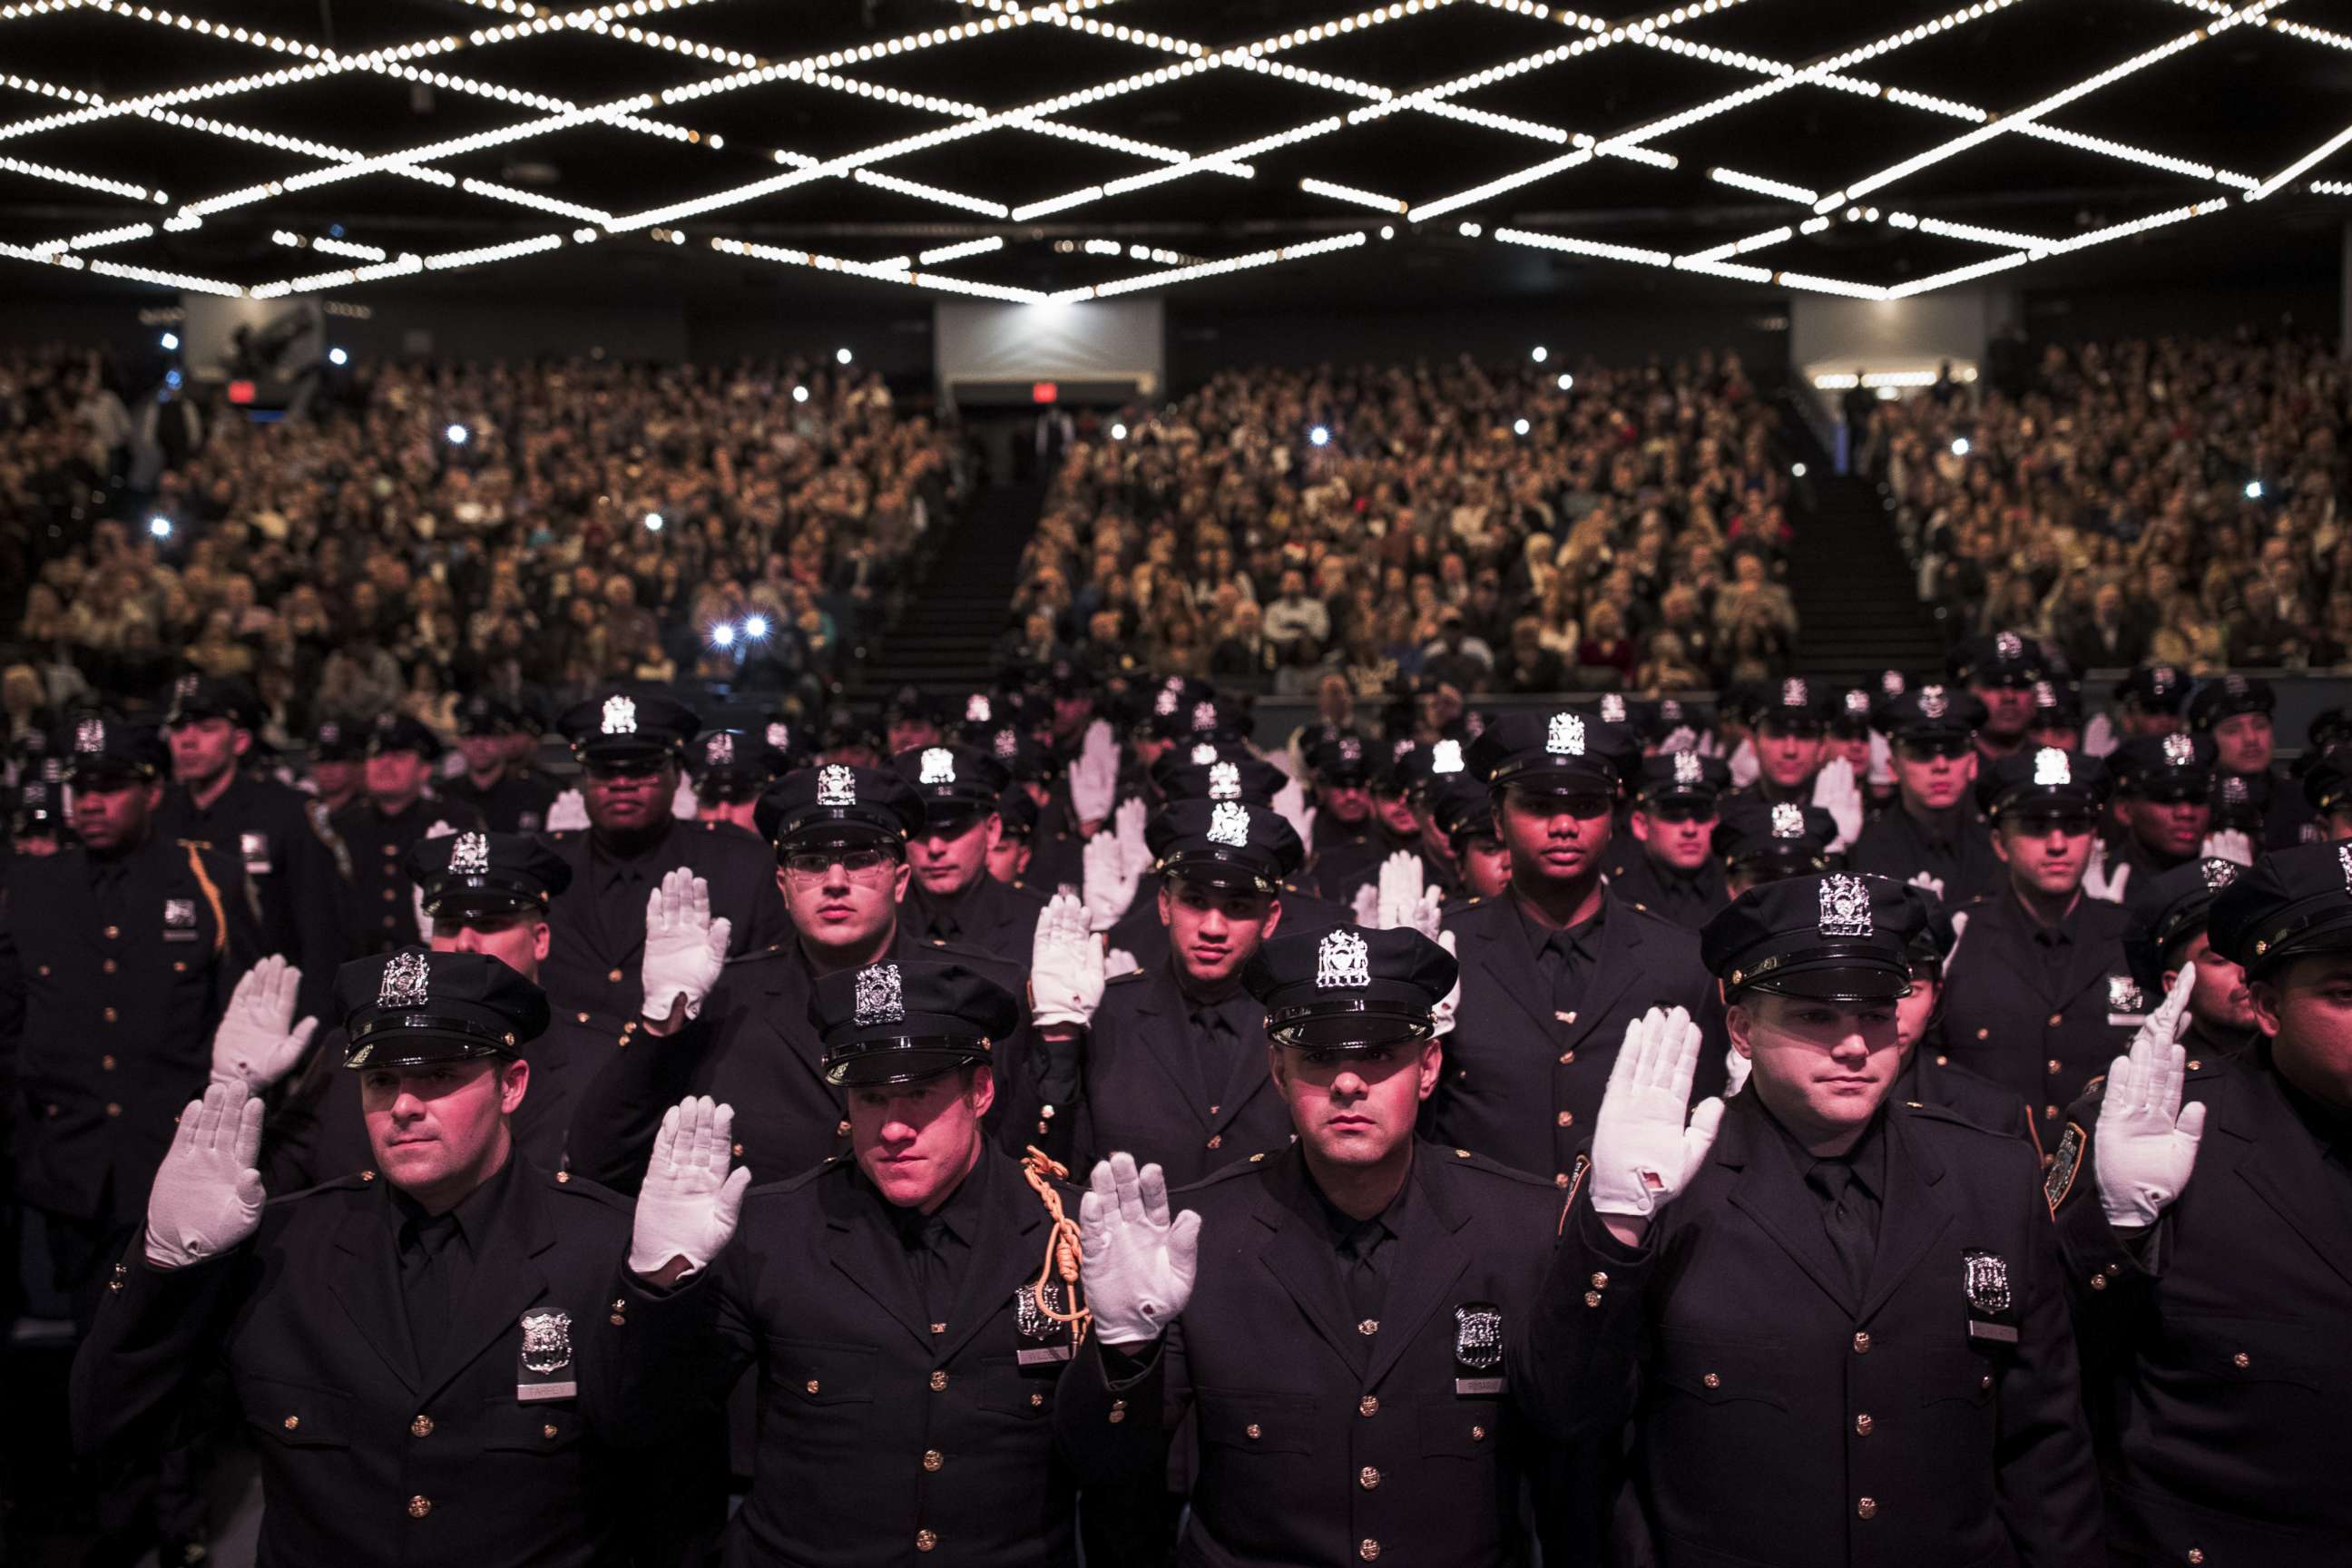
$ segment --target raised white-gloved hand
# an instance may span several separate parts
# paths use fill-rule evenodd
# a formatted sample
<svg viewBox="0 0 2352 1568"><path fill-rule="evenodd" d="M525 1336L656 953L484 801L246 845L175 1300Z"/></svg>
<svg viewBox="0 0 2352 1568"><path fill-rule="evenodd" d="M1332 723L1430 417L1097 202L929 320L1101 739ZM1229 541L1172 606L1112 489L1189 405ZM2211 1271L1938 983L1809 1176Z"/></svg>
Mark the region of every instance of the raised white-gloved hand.
<svg viewBox="0 0 2352 1568"><path fill-rule="evenodd" d="M1380 865L1377 880L1379 889L1377 924L1381 930L1411 926L1415 924L1415 909L1423 889L1424 873L1419 856L1410 851L1400 850L1391 852Z"/></svg>
<svg viewBox="0 0 2352 1568"><path fill-rule="evenodd" d="M705 1097L688 1097L666 1112L636 1203L627 1266L638 1276L654 1276L677 1258L683 1258L692 1272L708 1267L733 1235L751 1173L748 1165L730 1171L732 1109Z"/></svg>
<svg viewBox="0 0 2352 1568"><path fill-rule="evenodd" d="M1088 930L1088 918L1078 898L1056 894L1040 913L1034 935L1030 986L1033 1024L1039 1026L1057 1025L1087 1028L1102 1000L1106 980L1106 960L1101 942Z"/></svg>
<svg viewBox="0 0 2352 1568"><path fill-rule="evenodd" d="M2254 863L2255 850L2250 836L2242 830L2227 829L2210 834L2203 840L2200 850L2202 857L2226 859L2242 866L2251 867Z"/></svg>
<svg viewBox="0 0 2352 1568"><path fill-rule="evenodd" d="M681 770L671 805L673 817L677 821L689 822L696 820L698 813L698 797L688 776Z"/></svg>
<svg viewBox="0 0 2352 1568"><path fill-rule="evenodd" d="M1461 993L1460 976L1458 971L1454 983L1433 1011L1433 1038L1442 1038L1454 1030ZM1451 955L1457 955L1456 934L1449 931L1439 931L1433 939Z"/></svg>
<svg viewBox="0 0 2352 1568"><path fill-rule="evenodd" d="M266 1194L256 1164L260 1148L263 1105L239 1082L215 1082L182 1110L171 1146L159 1166L151 1189L144 1244L146 1261L159 1268L173 1268L212 1258L249 1238L257 1228Z"/></svg>
<svg viewBox="0 0 2352 1568"><path fill-rule="evenodd" d="M260 1094L298 1064L319 1023L314 1016L293 1022L302 973L278 954L270 954L258 961L239 981L215 1030L212 1045L210 1082L238 1084L251 1093Z"/></svg>
<svg viewBox="0 0 2352 1568"><path fill-rule="evenodd" d="M2084 755L2104 759L2112 754L2121 742L2112 720L2105 711L2091 716L2083 731L2081 748Z"/></svg>
<svg viewBox="0 0 2352 1568"><path fill-rule="evenodd" d="M1307 804L1306 791L1294 776L1274 794L1271 803L1273 808L1296 832L1303 845L1312 849L1312 836L1318 811Z"/></svg>
<svg viewBox="0 0 2352 1568"><path fill-rule="evenodd" d="M437 818L428 826L422 837L426 839L455 836L457 830L455 826L445 819Z"/></svg>
<svg viewBox="0 0 2352 1568"><path fill-rule="evenodd" d="M1117 746L1108 721L1098 719L1090 722L1084 735L1080 753L1068 773L1072 810L1080 823L1099 823L1109 815L1117 787L1118 763Z"/></svg>
<svg viewBox="0 0 2352 1568"><path fill-rule="evenodd" d="M1946 883L1924 869L1914 874L1908 880L1908 885L1927 891L1939 901L1944 900Z"/></svg>
<svg viewBox="0 0 2352 1568"><path fill-rule="evenodd" d="M1838 836L1830 847L1832 852L1841 852L1852 846L1862 831L1864 816L1864 800L1851 761L1840 756L1824 764L1817 773L1811 802L1828 813L1838 826Z"/></svg>
<svg viewBox="0 0 2352 1568"><path fill-rule="evenodd" d="M1733 787L1743 789L1752 785L1760 773L1760 763L1752 739L1743 738L1727 759Z"/></svg>
<svg viewBox="0 0 2352 1568"><path fill-rule="evenodd" d="M1896 778L1893 766L1891 747L1884 735L1873 729L1869 737L1870 759L1867 773L1867 782L1874 786L1891 787L1895 784Z"/></svg>
<svg viewBox="0 0 2352 1568"><path fill-rule="evenodd" d="M1193 1286L1198 1258L1200 1215L1189 1211L1171 1219L1164 1176L1157 1163L1138 1168L1131 1154L1115 1152L1096 1166L1080 1205L1082 1280L1096 1334L1105 1345L1132 1345L1154 1341L1186 1305Z"/></svg>
<svg viewBox="0 0 2352 1568"><path fill-rule="evenodd" d="M669 1019L675 1000L682 998L687 1019L698 1017L704 999L720 977L731 935L731 920L710 917L708 882L686 867L673 868L648 897L641 973L644 1016L657 1023Z"/></svg>
<svg viewBox="0 0 2352 1568"><path fill-rule="evenodd" d="M1723 1097L1726 1100L1736 1096L1741 1091L1752 1070L1752 1059L1740 1052L1734 1047L1727 1047L1726 1059L1727 1083Z"/></svg>
<svg viewBox="0 0 2352 1568"><path fill-rule="evenodd" d="M591 826L581 792L576 789L566 789L559 794L551 804L545 819L545 828L549 831L586 829Z"/></svg>
<svg viewBox="0 0 2352 1568"><path fill-rule="evenodd" d="M2083 884L2084 892L2095 899L2119 903L2124 901L2132 868L2127 864L2118 864L2110 871L2105 840L2095 837L2091 846L2089 864L2086 868Z"/></svg>
<svg viewBox="0 0 2352 1568"><path fill-rule="evenodd" d="M1131 798L1118 805L1114 814L1113 831L1121 854L1122 874L1133 880L1151 868L1154 858L1148 846L1145 830L1148 812L1144 802L1139 798Z"/></svg>
<svg viewBox="0 0 2352 1568"><path fill-rule="evenodd" d="M1090 931L1108 931L1124 916L1135 898L1140 870L1129 870L1125 854L1115 834L1103 831L1082 846L1082 903Z"/></svg>
<svg viewBox="0 0 2352 1568"><path fill-rule="evenodd" d="M2111 1063L2095 1126L2094 1161L2102 1205L2111 1226L2127 1230L2153 1225L2189 1180L2207 1116L2203 1102L2182 1103L2186 1052L2179 1040L2185 1031L2187 1005L2198 979L2194 964L2182 967L2173 988L2137 1032L2128 1052Z"/></svg>
<svg viewBox="0 0 2352 1568"><path fill-rule="evenodd" d="M1356 925L1370 929L1380 929L1379 914L1381 891L1377 881L1368 881L1358 887L1351 899L1351 911Z"/></svg>
<svg viewBox="0 0 2352 1568"><path fill-rule="evenodd" d="M1594 1129L1591 1173L1593 1208L1601 1215L1646 1216L1671 1201L1694 1176L1713 1143L1724 1110L1723 1101L1711 1098L1692 1111L1688 1101L1703 1037L1685 1008L1677 1006L1669 1012L1654 1008L1630 1024L1612 1070Z"/></svg>
<svg viewBox="0 0 2352 1568"><path fill-rule="evenodd" d="M1139 962L1134 954L1124 949L1110 947L1104 952L1103 969L1105 980L1139 972Z"/></svg>

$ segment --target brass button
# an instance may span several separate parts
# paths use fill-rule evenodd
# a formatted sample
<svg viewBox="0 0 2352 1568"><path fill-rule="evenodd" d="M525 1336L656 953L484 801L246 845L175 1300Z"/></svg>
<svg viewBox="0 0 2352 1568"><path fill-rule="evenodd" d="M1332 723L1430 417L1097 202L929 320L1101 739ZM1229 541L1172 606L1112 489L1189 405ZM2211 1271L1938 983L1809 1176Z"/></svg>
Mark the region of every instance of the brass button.
<svg viewBox="0 0 2352 1568"><path fill-rule="evenodd" d="M1367 1538L1359 1542L1358 1554L1360 1560L1367 1562L1376 1561L1380 1554L1381 1547L1377 1540Z"/></svg>
<svg viewBox="0 0 2352 1568"><path fill-rule="evenodd" d="M2193 1565L2202 1564L2206 1559L2200 1548L2191 1547L2186 1554L2187 1562Z"/></svg>
<svg viewBox="0 0 2352 1568"><path fill-rule="evenodd" d="M1121 1424L1126 1417L1126 1401L1115 1399L1106 1419L1111 1424Z"/></svg>
<svg viewBox="0 0 2352 1568"><path fill-rule="evenodd" d="M1702 1383L1706 1388L1713 1389L1718 1388L1721 1384L1721 1379L1718 1373L1708 1372L1702 1376Z"/></svg>
<svg viewBox="0 0 2352 1568"><path fill-rule="evenodd" d="M117 1065L117 1058L110 1054L101 1057L101 1069L110 1072L116 1070Z"/></svg>
<svg viewBox="0 0 2352 1568"><path fill-rule="evenodd" d="M625 976L622 968L616 967L608 972L608 981L616 984L621 982Z"/></svg>
<svg viewBox="0 0 2352 1568"><path fill-rule="evenodd" d="M105 1114L110 1118L119 1118L122 1113L122 1108L119 1102L109 1102L105 1108Z"/></svg>
<svg viewBox="0 0 2352 1568"><path fill-rule="evenodd" d="M1866 1436L1872 1433L1874 1426L1873 1417L1866 1413L1857 1414L1854 1424L1855 1430L1858 1436Z"/></svg>
<svg viewBox="0 0 2352 1568"><path fill-rule="evenodd" d="M560 1429L556 1425L550 1423L542 1425L542 1436L544 1439L554 1440L560 1434Z"/></svg>
<svg viewBox="0 0 2352 1568"><path fill-rule="evenodd" d="M2047 1026L2053 1028L2060 1026L2063 1022L2063 1013L2053 1013L2047 1018Z"/></svg>
<svg viewBox="0 0 2352 1568"><path fill-rule="evenodd" d="M933 1392L943 1391L949 1385L949 1373L943 1370L935 1370L929 1374L929 1386Z"/></svg>
<svg viewBox="0 0 2352 1568"><path fill-rule="evenodd" d="M1935 1058L1937 1066L1948 1066L1948 1057L1939 1053Z"/></svg>
<svg viewBox="0 0 2352 1568"><path fill-rule="evenodd" d="M625 1037L635 1033L639 1026L639 1021L635 1019L631 1019L624 1023L622 1032Z"/></svg>
<svg viewBox="0 0 2352 1568"><path fill-rule="evenodd" d="M1561 1110L1557 1114L1556 1121L1559 1126L1564 1128L1571 1126L1574 1121L1572 1111Z"/></svg>
<svg viewBox="0 0 2352 1568"><path fill-rule="evenodd" d="M119 1015L116 1008L110 1005L102 1009L102 1018L107 1023L111 1024L119 1021Z"/></svg>
<svg viewBox="0 0 2352 1568"><path fill-rule="evenodd" d="M1608 1277L1605 1271L1596 1271L1591 1276L1590 1282L1591 1287L1596 1289L1605 1289L1608 1283Z"/></svg>
<svg viewBox="0 0 2352 1568"><path fill-rule="evenodd" d="M109 940L119 940L121 934L119 926L110 924L104 928L104 935Z"/></svg>
<svg viewBox="0 0 2352 1568"><path fill-rule="evenodd" d="M915 1544L919 1552L928 1552L935 1549L938 1542L938 1538L935 1532L928 1529L918 1531L915 1540Z"/></svg>
<svg viewBox="0 0 2352 1568"><path fill-rule="evenodd" d="M45 963L37 966L37 974L43 977L47 977L51 973L50 966Z"/></svg>
<svg viewBox="0 0 2352 1568"><path fill-rule="evenodd" d="M582 1011L576 1014L577 1022L583 1025L589 1022L590 1016L589 1012Z"/></svg>
<svg viewBox="0 0 2352 1568"><path fill-rule="evenodd" d="M117 972L118 965L115 960L109 958L102 961L101 967L103 973L112 973Z"/></svg>
<svg viewBox="0 0 2352 1568"><path fill-rule="evenodd" d="M2251 1363L2248 1353L2241 1352L2233 1354L2231 1360L2233 1366L2242 1369L2249 1367Z"/></svg>
<svg viewBox="0 0 2352 1568"><path fill-rule="evenodd" d="M1217 1134L1211 1137L1207 1142L1207 1147L1213 1150L1222 1147L1222 1134Z"/></svg>
<svg viewBox="0 0 2352 1568"><path fill-rule="evenodd" d="M614 1299L611 1304L611 1310L616 1311L625 1311L626 1305L625 1299Z"/></svg>
<svg viewBox="0 0 2352 1568"><path fill-rule="evenodd" d="M283 1418L282 1425L287 1431L293 1431L299 1428L300 1422L299 1415L289 1414Z"/></svg>
<svg viewBox="0 0 2352 1568"><path fill-rule="evenodd" d="M2053 1076L2061 1072L2063 1063L2057 1058L2050 1058L2047 1062L2047 1071Z"/></svg>
<svg viewBox="0 0 2352 1568"><path fill-rule="evenodd" d="M1486 1436L1486 1430L1483 1426L1474 1425L1471 1429L1471 1436L1474 1442L1483 1442Z"/></svg>
<svg viewBox="0 0 2352 1568"><path fill-rule="evenodd" d="M1566 1025L1573 1025L1577 1018L1577 1013L1573 1011L1559 1012L1556 1010L1555 1016L1557 1021Z"/></svg>
<svg viewBox="0 0 2352 1568"><path fill-rule="evenodd" d="M1856 1331L1853 1337L1853 1345L1854 1352L1858 1354L1867 1353L1871 1350L1872 1342L1871 1335L1866 1331Z"/></svg>
<svg viewBox="0 0 2352 1568"><path fill-rule="evenodd" d="M2088 1281L2090 1289L2096 1290L2104 1290L2106 1287L2107 1279L2104 1274L2095 1274Z"/></svg>
<svg viewBox="0 0 2352 1568"><path fill-rule="evenodd" d="M382 890L381 896L383 901L392 902L396 897L396 892L394 889L387 888Z"/></svg>
<svg viewBox="0 0 2352 1568"><path fill-rule="evenodd" d="M1030 1405L1034 1408L1043 1407L1044 1398L1042 1392L1032 1392L1028 1397Z"/></svg>
<svg viewBox="0 0 2352 1568"><path fill-rule="evenodd" d="M1990 1373L1984 1373L1979 1375L1979 1388L1983 1390L1989 1390L1992 1387L1993 1379Z"/></svg>
<svg viewBox="0 0 2352 1568"><path fill-rule="evenodd" d="M184 961L175 961L173 965L173 971L177 973L185 973L188 964Z"/></svg>
<svg viewBox="0 0 2352 1568"><path fill-rule="evenodd" d="M1258 1423L1249 1423L1245 1428L1245 1436L1252 1440L1258 1440L1262 1435L1262 1429Z"/></svg>
<svg viewBox="0 0 2352 1568"><path fill-rule="evenodd" d="M1975 1036L1980 1041L1989 1038L1989 1027L1979 1027Z"/></svg>
<svg viewBox="0 0 2352 1568"><path fill-rule="evenodd" d="M1584 1297L1585 1304L1590 1308L1597 1308L1603 1299L1599 1291L1587 1291Z"/></svg>
<svg viewBox="0 0 2352 1568"><path fill-rule="evenodd" d="M1359 1415L1367 1418L1376 1415L1380 1407L1380 1401L1376 1396L1365 1395L1359 1400Z"/></svg>
<svg viewBox="0 0 2352 1568"><path fill-rule="evenodd" d="M835 1136L840 1137L848 1137L851 1131L851 1123L845 1119L837 1123Z"/></svg>
<svg viewBox="0 0 2352 1568"><path fill-rule="evenodd" d="M2185 1063L2186 1070L2194 1071L2201 1070L2201 1060L2191 1058Z"/></svg>
<svg viewBox="0 0 2352 1568"><path fill-rule="evenodd" d="M612 1326L618 1327L625 1326L626 1320L623 1314L615 1313L609 1316L609 1321Z"/></svg>
<svg viewBox="0 0 2352 1568"><path fill-rule="evenodd" d="M1575 1051L1571 1049L1562 1052L1559 1056L1559 1060L1561 1065L1572 1065L1575 1059Z"/></svg>
<svg viewBox="0 0 2352 1568"><path fill-rule="evenodd" d="M1375 1467L1366 1466L1360 1470L1358 1478L1359 1483L1363 1489L1370 1490L1376 1489L1381 1483L1381 1479L1380 1471Z"/></svg>
<svg viewBox="0 0 2352 1568"><path fill-rule="evenodd" d="M410 1497L406 1505L406 1510L412 1519L423 1520L432 1511L433 1504L430 1499L421 1494Z"/></svg>
<svg viewBox="0 0 2352 1568"><path fill-rule="evenodd" d="M944 1334L948 1326L943 1322L933 1322L929 1325L929 1332L933 1335Z"/></svg>
<svg viewBox="0 0 2352 1568"><path fill-rule="evenodd" d="M1555 1187L1564 1189L1570 1184L1570 1178L1567 1173L1556 1173L1554 1178Z"/></svg>
<svg viewBox="0 0 2352 1568"><path fill-rule="evenodd" d="M931 1449L924 1452L921 1458L921 1466L926 1472L936 1472L943 1466L943 1456L939 1450Z"/></svg>
<svg viewBox="0 0 2352 1568"><path fill-rule="evenodd" d="M1877 1510L1877 1503L1873 1498L1864 1497L1857 1501L1857 1515L1865 1521L1874 1518Z"/></svg>
<svg viewBox="0 0 2352 1568"><path fill-rule="evenodd" d="M815 1379L809 1379L804 1384L804 1393L812 1396L816 1395L820 1391L820 1381Z"/></svg>
<svg viewBox="0 0 2352 1568"><path fill-rule="evenodd" d="M1370 1336L1376 1334L1380 1326L1377 1321L1368 1319L1360 1321L1356 1327L1360 1334Z"/></svg>
<svg viewBox="0 0 2352 1568"><path fill-rule="evenodd" d="M730 1145L730 1151L733 1157L740 1158L743 1153L743 1145L738 1141Z"/></svg>

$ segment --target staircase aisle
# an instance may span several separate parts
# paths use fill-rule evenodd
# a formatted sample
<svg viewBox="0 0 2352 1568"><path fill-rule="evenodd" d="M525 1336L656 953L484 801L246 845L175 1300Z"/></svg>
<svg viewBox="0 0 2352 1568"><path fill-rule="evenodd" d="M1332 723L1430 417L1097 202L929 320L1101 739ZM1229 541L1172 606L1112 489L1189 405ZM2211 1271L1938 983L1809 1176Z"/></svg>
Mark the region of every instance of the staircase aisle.
<svg viewBox="0 0 2352 1568"><path fill-rule="evenodd" d="M1811 516L1800 518L1789 558L1789 581L1801 623L1796 668L1818 678L1860 683L1892 667L1918 676L1942 670L1945 643L1932 610L1916 596L1916 575L1889 524L1874 485L1854 478L1836 477L1816 480L1817 507Z"/></svg>
<svg viewBox="0 0 2352 1568"><path fill-rule="evenodd" d="M864 704L879 700L902 686L912 683L930 689L984 687L994 675L994 645L1008 626L1021 552L1034 534L1043 508L1043 484L993 485L943 542L924 582L874 655L852 673L845 683L848 699Z"/></svg>

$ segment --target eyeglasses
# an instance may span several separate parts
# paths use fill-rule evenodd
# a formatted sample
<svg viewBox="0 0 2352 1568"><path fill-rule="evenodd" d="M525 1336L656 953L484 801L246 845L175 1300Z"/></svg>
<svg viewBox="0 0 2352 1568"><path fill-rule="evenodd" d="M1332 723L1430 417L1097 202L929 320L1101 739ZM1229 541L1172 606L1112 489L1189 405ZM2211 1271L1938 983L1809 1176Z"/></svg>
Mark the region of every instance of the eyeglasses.
<svg viewBox="0 0 2352 1568"><path fill-rule="evenodd" d="M896 858L884 848L866 847L850 849L798 851L781 857L781 862L790 877L803 882L822 881L835 866L838 866L851 881L872 886L886 879L897 864Z"/></svg>

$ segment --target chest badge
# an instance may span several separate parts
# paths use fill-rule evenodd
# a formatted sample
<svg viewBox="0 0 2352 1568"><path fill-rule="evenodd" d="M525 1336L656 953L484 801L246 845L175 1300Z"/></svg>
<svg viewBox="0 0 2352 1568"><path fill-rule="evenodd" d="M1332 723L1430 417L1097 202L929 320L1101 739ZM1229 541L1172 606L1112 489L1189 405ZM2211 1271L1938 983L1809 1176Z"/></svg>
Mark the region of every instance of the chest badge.
<svg viewBox="0 0 2352 1568"><path fill-rule="evenodd" d="M163 939L169 942L189 942L197 940L198 935L195 900L187 899L166 899L163 905Z"/></svg>
<svg viewBox="0 0 2352 1568"><path fill-rule="evenodd" d="M568 1313L559 1310L537 1310L524 1313L520 1320L522 1341L519 1355L517 1398L520 1403L569 1398L576 1396L577 1384L565 1373L572 1363L571 1320Z"/></svg>
<svg viewBox="0 0 2352 1568"><path fill-rule="evenodd" d="M1502 1394L1506 1380L1502 1374L1504 1356L1503 1319L1499 1307L1488 1302L1470 1302L1455 1308L1455 1389L1457 1395L1488 1396Z"/></svg>
<svg viewBox="0 0 2352 1568"><path fill-rule="evenodd" d="M1074 1350L1067 1325L1069 1290L1060 1280L1049 1278L1041 1284L1025 1285L1016 1291L1013 1300L1014 1322L1020 1342L1015 1363L1023 1367L1062 1363L1072 1359Z"/></svg>
<svg viewBox="0 0 2352 1568"><path fill-rule="evenodd" d="M1964 1285L1969 1315L1969 1332L1970 1339L2013 1344L2019 1342L2019 1331L2012 1318L2013 1297L2008 1266L2000 1256L1979 1250L1963 1252Z"/></svg>

